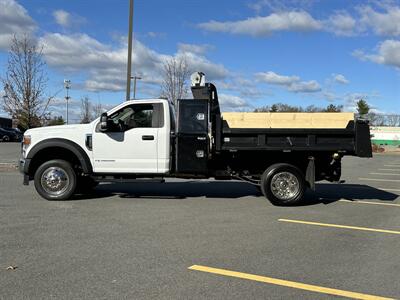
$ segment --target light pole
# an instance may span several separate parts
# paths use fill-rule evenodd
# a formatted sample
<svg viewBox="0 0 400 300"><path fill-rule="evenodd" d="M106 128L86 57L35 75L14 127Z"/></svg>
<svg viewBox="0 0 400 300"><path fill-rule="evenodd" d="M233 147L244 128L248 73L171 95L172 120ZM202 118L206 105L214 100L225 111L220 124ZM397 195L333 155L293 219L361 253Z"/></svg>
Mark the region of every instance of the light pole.
<svg viewBox="0 0 400 300"><path fill-rule="evenodd" d="M133 79L134 79L134 88L133 95L133 99L136 99L136 92L137 80L141 80L142 78L138 76L134 76L130 78Z"/></svg>
<svg viewBox="0 0 400 300"><path fill-rule="evenodd" d="M66 98L65 96L66 102L66 123L67 125L69 121L68 118L69 120L68 112L69 108L68 110L68 103L70 98L69 95L69 90L71 87L71 80L64 79L64 87L66 90Z"/></svg>
<svg viewBox="0 0 400 300"><path fill-rule="evenodd" d="M131 74L132 74L131 70L132 60L132 50L133 30L133 22L134 4L134 0L130 0L129 17L129 22L128 43L128 54L127 75L127 79L126 96L126 100L127 102L130 98L131 80Z"/></svg>

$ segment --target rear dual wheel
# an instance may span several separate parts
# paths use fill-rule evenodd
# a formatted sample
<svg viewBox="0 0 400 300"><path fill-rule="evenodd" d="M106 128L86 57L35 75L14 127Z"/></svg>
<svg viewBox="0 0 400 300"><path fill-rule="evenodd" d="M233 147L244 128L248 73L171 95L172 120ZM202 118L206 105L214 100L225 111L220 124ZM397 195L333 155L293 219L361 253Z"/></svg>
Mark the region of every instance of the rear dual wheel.
<svg viewBox="0 0 400 300"><path fill-rule="evenodd" d="M261 180L261 192L275 205L294 205L299 203L303 198L306 187L305 179L301 171L295 166L288 164L281 163L279 164L275 164L269 167L263 174Z"/></svg>

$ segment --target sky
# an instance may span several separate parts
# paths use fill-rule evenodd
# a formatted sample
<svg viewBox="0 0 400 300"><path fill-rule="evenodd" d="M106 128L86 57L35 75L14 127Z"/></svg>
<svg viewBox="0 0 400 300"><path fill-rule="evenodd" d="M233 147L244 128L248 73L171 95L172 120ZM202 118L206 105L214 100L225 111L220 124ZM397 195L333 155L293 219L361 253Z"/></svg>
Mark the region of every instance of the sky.
<svg viewBox="0 0 400 300"><path fill-rule="evenodd" d="M343 105L346 111L355 111L355 102L363 97L379 113L400 114L400 0L375 1L339 0L292 0L282 1L272 0L220 1L198 0L135 0L134 23L133 74L142 77L137 86L137 98L155 98L159 96L164 62L173 57L186 57L191 72L200 71L205 72L207 81L216 83L223 111L251 111L258 107L280 102L295 105L325 107L330 104ZM125 97L129 0L82 0L78 1L52 0L0 0L0 77L5 74L10 39L13 35L30 34L42 46L49 76L47 95L57 95L50 108L53 115L65 115L63 80L70 79L72 83L70 93L72 97L70 111L72 121L79 121L80 99L85 96L105 107L112 107L122 102Z"/></svg>

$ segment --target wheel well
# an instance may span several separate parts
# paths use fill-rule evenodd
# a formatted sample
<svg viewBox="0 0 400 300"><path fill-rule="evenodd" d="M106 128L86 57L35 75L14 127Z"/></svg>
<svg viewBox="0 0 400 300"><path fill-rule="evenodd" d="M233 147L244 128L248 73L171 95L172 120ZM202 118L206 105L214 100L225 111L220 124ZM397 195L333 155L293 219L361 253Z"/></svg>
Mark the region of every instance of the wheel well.
<svg viewBox="0 0 400 300"><path fill-rule="evenodd" d="M65 148L61 147L50 147L42 150L35 154L32 159L29 168L29 175L32 179L36 171L44 162L55 159L60 159L70 162L75 171L82 172L82 166L77 156L71 151Z"/></svg>

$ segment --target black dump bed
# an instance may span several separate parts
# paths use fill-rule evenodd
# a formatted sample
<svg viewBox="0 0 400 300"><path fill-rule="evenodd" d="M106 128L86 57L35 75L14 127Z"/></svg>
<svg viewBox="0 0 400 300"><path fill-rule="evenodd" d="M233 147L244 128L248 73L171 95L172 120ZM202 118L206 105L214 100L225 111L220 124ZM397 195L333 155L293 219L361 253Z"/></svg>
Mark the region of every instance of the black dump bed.
<svg viewBox="0 0 400 300"><path fill-rule="evenodd" d="M364 120L349 121L347 128L339 129L293 129L287 128L283 129L271 128L260 129L242 128L229 128L227 122L223 120L221 150L228 150L232 151L241 150L255 150L292 151L331 151L338 152L349 155L353 155L361 157L372 157L372 153L369 128L368 122Z"/></svg>

